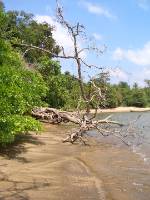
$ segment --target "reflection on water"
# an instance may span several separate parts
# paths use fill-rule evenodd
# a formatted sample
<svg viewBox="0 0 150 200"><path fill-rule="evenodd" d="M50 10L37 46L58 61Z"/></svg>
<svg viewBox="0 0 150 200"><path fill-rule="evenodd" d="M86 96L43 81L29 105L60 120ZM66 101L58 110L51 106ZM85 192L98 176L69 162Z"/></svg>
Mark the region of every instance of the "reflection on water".
<svg viewBox="0 0 150 200"><path fill-rule="evenodd" d="M124 123L129 123L133 121L138 118L139 115L140 117L140 118L134 122L135 132L140 130L142 133L144 137L141 145L137 146L133 146L133 152L137 153L137 154L143 158L144 162L147 162L145 163L150 164L150 131L150 112L141 113L137 113L133 112L134 113L125 113L121 115L120 113L114 115L114 119L120 120L126 122Z"/></svg>
<svg viewBox="0 0 150 200"><path fill-rule="evenodd" d="M124 200L122 199L135 200L150 200L150 112L140 113L134 112L129 113L114 113L112 119L128 124L131 122L134 122L135 131L142 131L144 138L142 144L137 146L133 145L130 149L126 147L118 140L113 137L109 137L103 138L102 136L98 136L97 139L101 145L101 146L105 145L104 158L102 155L103 149L100 154L103 157L98 159L97 154L94 154L92 161L102 162L103 166L99 166L95 164L95 171L96 169L98 174L100 172L105 184L105 189L109 188L109 193L112 198L113 195L113 199L117 199ZM103 118L109 114L103 114L98 116L98 118ZM93 136L95 137L98 135L96 134Z"/></svg>
<svg viewBox="0 0 150 200"><path fill-rule="evenodd" d="M112 120L115 120L120 122L123 123L128 126L130 123L134 127L134 131L136 134L136 132L140 133L143 137L140 138L141 141L140 142L139 141L140 145L136 145L136 142L133 144L132 149L134 153L136 153L143 158L144 161L150 164L150 112L132 112L128 113L114 113L112 116ZM110 114L102 114L97 117L99 118L103 118Z"/></svg>

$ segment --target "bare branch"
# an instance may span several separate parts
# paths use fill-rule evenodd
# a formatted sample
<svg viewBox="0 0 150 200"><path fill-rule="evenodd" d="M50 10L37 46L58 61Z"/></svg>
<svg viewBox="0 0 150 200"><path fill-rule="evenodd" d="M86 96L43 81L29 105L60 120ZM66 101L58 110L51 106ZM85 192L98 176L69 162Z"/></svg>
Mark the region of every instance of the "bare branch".
<svg viewBox="0 0 150 200"><path fill-rule="evenodd" d="M35 108L32 112L32 116L33 116L42 121L50 123L57 124L64 122L64 123L69 122L75 123L75 124L79 125L79 128L77 128L70 133L63 141L64 142L69 142L73 143L78 140L82 142L82 143L86 143L85 142L83 138L86 132L92 129L97 129L103 136L107 136L115 133L117 132L112 132L112 129L108 130L98 126L100 125L98 124L106 124L110 126L112 124L123 126L123 124L119 122L108 120L112 117L110 116L109 116L104 119L95 121L91 120L94 118L88 118L86 114L82 114L84 115L82 116L77 115L77 113L71 113L64 111L60 111L56 109L52 108ZM118 134L116 134L117 136L123 138L123 136Z"/></svg>
<svg viewBox="0 0 150 200"><path fill-rule="evenodd" d="M107 120L103 119L105 120L99 120L92 123L99 124L115 124L120 126L124 126L124 124L116 121Z"/></svg>
<svg viewBox="0 0 150 200"><path fill-rule="evenodd" d="M92 46L90 47L86 47L79 50L78 53L79 54L85 51L86 50L87 51L91 51L91 50L96 52L100 54L103 54L104 52L105 51L97 47Z"/></svg>
<svg viewBox="0 0 150 200"><path fill-rule="evenodd" d="M92 64L88 64L81 58L80 57L81 62L86 66L89 68L93 67L96 68L100 70L102 70L102 67L98 67L98 66Z"/></svg>
<svg viewBox="0 0 150 200"><path fill-rule="evenodd" d="M67 56L63 55L65 56L58 55L54 53L53 53L49 50L39 47L32 45L25 44L21 43L22 44L17 44L15 45L22 46L29 48L25 51L28 51L34 49L42 51L49 54L53 57L55 58L70 59L74 59L74 56Z"/></svg>

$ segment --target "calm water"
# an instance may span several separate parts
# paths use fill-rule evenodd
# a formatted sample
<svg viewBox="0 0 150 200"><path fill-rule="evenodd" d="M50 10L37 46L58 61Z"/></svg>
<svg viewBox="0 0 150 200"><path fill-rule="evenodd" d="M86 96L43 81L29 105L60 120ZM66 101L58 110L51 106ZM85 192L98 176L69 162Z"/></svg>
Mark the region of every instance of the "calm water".
<svg viewBox="0 0 150 200"><path fill-rule="evenodd" d="M93 131L91 135L94 135L97 139L102 147L106 145L106 151L104 147L104 152L107 151L107 153L102 160L103 161L98 161L99 158L97 156L97 162L104 162L103 167L99 168L97 167L97 172L100 173L103 179L106 184L106 189L109 188L110 196L113 196L113 199L127 200L150 200L150 112L132 112L128 113L114 113L112 117L113 120L116 120L125 124L129 124L132 123L134 127L134 132L142 134L144 137L139 141L143 141L139 146L133 145L129 148L119 140L114 137L107 137L97 136ZM109 115L108 113L106 114L102 114L97 117L102 118Z"/></svg>
<svg viewBox="0 0 150 200"><path fill-rule="evenodd" d="M134 145L131 147L134 153L138 154L143 160L146 164L150 164L150 112L132 112L128 113L117 113L113 114L112 119L116 120L120 122L122 122L128 126L130 124L132 124L134 131L134 132L142 135L142 137L140 137L140 141L138 142L142 143L140 145L136 145L136 141L134 141Z"/></svg>

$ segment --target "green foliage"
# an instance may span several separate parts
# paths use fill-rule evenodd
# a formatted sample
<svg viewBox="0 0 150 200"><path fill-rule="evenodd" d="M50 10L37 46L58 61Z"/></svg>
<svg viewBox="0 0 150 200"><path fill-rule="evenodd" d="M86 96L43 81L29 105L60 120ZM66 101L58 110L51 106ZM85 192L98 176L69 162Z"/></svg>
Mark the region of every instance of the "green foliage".
<svg viewBox="0 0 150 200"><path fill-rule="evenodd" d="M142 107L146 107L147 105L147 98L145 93L144 90L137 88L135 89L134 90L133 88L132 93L130 97L129 104L128 103L129 106Z"/></svg>
<svg viewBox="0 0 150 200"><path fill-rule="evenodd" d="M4 65L15 66L16 70L21 65L23 61L18 53L17 53L11 48L9 43L4 41L5 40L0 39L0 65Z"/></svg>
<svg viewBox="0 0 150 200"><path fill-rule="evenodd" d="M145 80L146 85L144 89L144 91L146 96L147 102L147 106L150 106L150 80Z"/></svg>
<svg viewBox="0 0 150 200"><path fill-rule="evenodd" d="M24 114L30 113L31 109L35 106L41 106L43 103L41 98L45 96L47 89L42 78L40 74L30 71L26 68L25 64L20 57L19 54L14 51L9 44L1 40L0 41L0 89L1 87L0 94L0 143L6 143L11 142L15 139L15 135L30 130L35 130L39 129L39 124L34 120L30 117L24 116Z"/></svg>
<svg viewBox="0 0 150 200"><path fill-rule="evenodd" d="M125 82L121 82L117 85L110 85L108 88L108 93L106 101L107 101L107 107L127 106L144 107L149 106L150 98L150 90L148 86L144 88L139 88L138 84L136 82L133 86L133 88L129 88L131 87Z"/></svg>
<svg viewBox="0 0 150 200"><path fill-rule="evenodd" d="M69 94L65 87L66 81L64 76L62 75L57 75L55 76L50 77L52 76L50 76L47 81L48 86L49 90L46 97L46 102L51 106L56 108L60 108L63 107L66 101Z"/></svg>
<svg viewBox="0 0 150 200"><path fill-rule="evenodd" d="M28 48L20 46L19 44L23 43L29 45L34 45L38 47L47 49L53 53L59 54L60 50L60 49L58 45L56 45L55 41L52 36L52 33L53 27L51 26L47 23L38 23L33 19L33 15L29 13L27 13L23 11L9 11L6 13L3 12L3 15L5 15L4 23L2 21L2 26L3 28L1 32L3 36L3 38L9 40L14 47L23 54L26 50ZM25 54L24 56L27 62L30 63L35 63L41 57L47 55L51 57L50 55L44 52L30 48Z"/></svg>
<svg viewBox="0 0 150 200"><path fill-rule="evenodd" d="M118 96L116 88L110 85L106 87L109 87L107 88L106 103L105 102L106 107L110 108L114 108L118 106L119 105L118 98L117 94Z"/></svg>
<svg viewBox="0 0 150 200"><path fill-rule="evenodd" d="M77 107L81 94L78 80L67 71L64 75L61 71L61 67L59 62L53 60L51 55L42 51L24 47L19 45L22 43L30 45L34 45L41 48L47 49L51 52L57 54L60 52L60 48L56 43L52 36L53 27L46 23L37 23L34 19L32 14L29 14L23 11L13 11L5 12L4 5L0 2L0 89L0 144L6 144L14 141L16 134L25 133L31 130L36 131L40 129L40 124L35 120L28 116L34 106L45 106L45 102L51 107L67 109L68 110L72 110ZM108 73L100 73L98 77L94 81L97 86L101 88L101 94L106 96L106 101L102 103L96 95L89 106L93 107L96 105L111 108L119 106L133 106L144 107L150 105L150 80L145 80L146 86L145 88L141 88L135 83L132 89L125 81L115 85L111 85ZM82 83L87 95L88 96L95 94L94 86L89 82ZM81 109L84 109L84 104L81 102Z"/></svg>
<svg viewBox="0 0 150 200"><path fill-rule="evenodd" d="M2 2L0 0L0 38L4 38L3 37L6 33L6 28L7 20L7 16L5 12L4 11L4 6Z"/></svg>
<svg viewBox="0 0 150 200"><path fill-rule="evenodd" d="M47 94L45 98L45 100L51 108L52 107L59 108L70 109L74 108L77 106L77 102L76 100L77 98L78 100L80 91L78 83L74 76L70 75L71 74L67 72L64 74L61 73L61 67L59 62L51 60L48 56L44 56L39 59L38 60L37 70L40 72L44 79L47 85L48 89Z"/></svg>
<svg viewBox="0 0 150 200"><path fill-rule="evenodd" d="M30 130L34 131L38 131L41 130L41 126L39 122L28 116L14 115L10 115L6 116L0 117L0 144L5 145L5 144L13 142L15 139L15 137L17 134L24 133L28 132Z"/></svg>
<svg viewBox="0 0 150 200"><path fill-rule="evenodd" d="M18 114L18 113L22 114L28 112L35 106L42 105L41 97L45 95L46 89L44 85L44 83L41 77L36 73L31 72L27 70L19 68L16 69L16 67L6 65L2 65L0 69L0 88L1 86L0 95L0 102L1 106L0 109L0 113L1 115L6 114Z"/></svg>
<svg viewBox="0 0 150 200"><path fill-rule="evenodd" d="M76 81L71 80L71 77L67 77L67 76L63 74L58 74L60 75L51 76L47 79L47 83L49 90L46 97L46 102L52 107L58 108L62 108L62 107L67 109L74 108L75 108L77 104L77 99L79 99L75 97L79 96L76 94L79 93L79 88L76 83L78 82Z"/></svg>
<svg viewBox="0 0 150 200"><path fill-rule="evenodd" d="M54 76L59 75L61 74L61 70L60 63L56 61L51 60L48 56L44 56L38 59L38 64L37 68L39 72L40 72L44 79L45 80L47 80L50 76Z"/></svg>

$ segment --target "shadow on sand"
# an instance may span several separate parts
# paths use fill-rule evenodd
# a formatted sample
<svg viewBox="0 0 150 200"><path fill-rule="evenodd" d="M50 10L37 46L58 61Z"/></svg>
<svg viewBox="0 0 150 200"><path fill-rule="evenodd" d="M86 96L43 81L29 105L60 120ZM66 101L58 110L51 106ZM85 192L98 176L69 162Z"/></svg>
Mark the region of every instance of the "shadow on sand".
<svg viewBox="0 0 150 200"><path fill-rule="evenodd" d="M13 178L10 178L9 174L5 173L5 165L7 169L7 162L6 164L0 163L0 169L2 166L2 170L0 170L0 186L1 184L0 191L0 200L28 200L30 199L27 193L29 191L34 191L45 188L50 186L50 183L46 182L47 181L37 180L27 181L22 178L22 180L13 180ZM28 148L26 144L40 145L44 145L45 143L40 141L36 135L28 134L24 134L26 135L18 135L14 143L6 146L0 147L0 157L2 157L9 160L15 160L22 163L19 163L24 166L25 163L29 163L31 161L29 161L24 157L22 153L28 152Z"/></svg>
<svg viewBox="0 0 150 200"><path fill-rule="evenodd" d="M32 180L31 182L25 181L17 181L9 179L9 177L5 174L2 172L0 176L1 176L0 180L2 188L1 186L0 191L0 200L28 200L30 199L27 193L26 192L34 190L33 191L44 189L46 187L52 186L51 185L51 183L40 181ZM3 187L4 184L4 189ZM7 184L7 188L6 186Z"/></svg>
<svg viewBox="0 0 150 200"><path fill-rule="evenodd" d="M18 135L16 138L15 142L6 146L0 146L0 155L1 157L5 157L7 159L15 159L21 162L26 162L24 163L28 162L26 158L20 156L18 156L22 153L27 151L27 148L25 146L26 143L30 144L39 145L44 145L44 142L42 142L38 139L39 138L30 134L26 134L24 135Z"/></svg>

